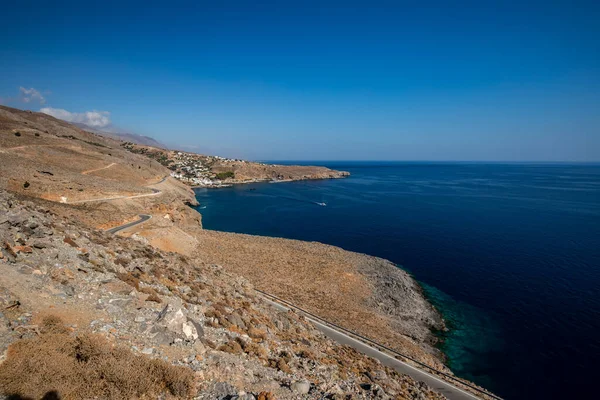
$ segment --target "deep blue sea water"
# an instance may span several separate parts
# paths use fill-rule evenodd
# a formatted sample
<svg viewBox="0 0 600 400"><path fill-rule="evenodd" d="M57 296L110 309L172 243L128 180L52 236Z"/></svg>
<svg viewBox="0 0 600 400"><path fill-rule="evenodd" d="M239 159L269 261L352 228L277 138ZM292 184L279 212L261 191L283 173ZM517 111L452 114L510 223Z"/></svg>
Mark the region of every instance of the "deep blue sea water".
<svg viewBox="0 0 600 400"><path fill-rule="evenodd" d="M327 162L317 164L352 172L348 179L268 184L241 185L231 188L196 191L205 228L226 231L317 241L389 259L410 272L423 284L429 297L444 314L451 327L443 346L453 370L509 399L596 397L600 358L600 165L439 163Z"/></svg>

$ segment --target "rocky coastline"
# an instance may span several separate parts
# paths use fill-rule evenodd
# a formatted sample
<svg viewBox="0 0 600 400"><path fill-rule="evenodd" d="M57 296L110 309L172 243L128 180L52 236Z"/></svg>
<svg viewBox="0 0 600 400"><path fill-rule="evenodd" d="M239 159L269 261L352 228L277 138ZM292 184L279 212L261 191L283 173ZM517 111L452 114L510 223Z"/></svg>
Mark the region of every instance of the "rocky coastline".
<svg viewBox="0 0 600 400"><path fill-rule="evenodd" d="M287 300L327 320L380 342L435 368L447 371L430 330L443 328L443 322L412 277L388 261L319 243L203 230L200 213L190 207L197 202L189 184L171 176L160 153L139 154L123 147L123 143L90 133L47 115L0 107L0 293L0 388L19 383L2 366L15 355L8 346L43 345L62 324L60 340L68 343L87 334L99 335L111 345L127 347L134 355L162 361L192 370L198 385L193 397L199 399L244 399L249 400L378 398L436 399L443 398L428 387L383 366L375 360L330 341L298 314L277 312L263 302L255 287ZM348 174L322 167L280 166L212 158L209 173L241 182L259 179L275 181L342 178ZM152 216L145 222L115 236L103 231L137 219L140 213ZM39 398L36 392L23 387L23 396ZM44 375L44 371L33 371L28 376Z"/></svg>
<svg viewBox="0 0 600 400"><path fill-rule="evenodd" d="M16 198L0 190L0 236L2 240L0 252L0 319L0 395L21 396L40 398L53 390L68 398L77 398L84 393L110 398L156 397L208 399L267 400L368 398L377 399L440 399L444 398L426 386L351 349L332 342L298 314L277 312L256 294L251 283L219 266L151 248L142 239L122 238L82 226L77 222L57 215L42 204ZM143 368L153 373L164 371L150 386L143 383L147 377L128 372L130 368ZM68 375L50 375L46 365L61 371L78 368ZM104 373L97 376L93 360L103 360ZM81 386L84 379L94 379L94 386ZM32 356L38 363L25 363ZM119 353L112 354L115 345Z"/></svg>
<svg viewBox="0 0 600 400"><path fill-rule="evenodd" d="M216 188L228 187L234 184L239 184L265 182L285 182L303 180L336 179L350 176L349 172L333 170L325 167L301 165L283 165L248 161L246 160L199 154L176 150L168 150L145 145L136 144L131 142L125 142L120 145L129 152L142 155L156 161L169 169L172 177L191 187Z"/></svg>
<svg viewBox="0 0 600 400"><path fill-rule="evenodd" d="M341 171L331 170L331 173L296 177L286 179L270 178L258 178L236 179L231 179L221 182L213 182L209 184L192 185L191 188L224 188L231 187L235 185L240 185L256 183L272 183L272 184L293 182L297 181L312 180L341 179L350 176L350 173L346 171Z"/></svg>

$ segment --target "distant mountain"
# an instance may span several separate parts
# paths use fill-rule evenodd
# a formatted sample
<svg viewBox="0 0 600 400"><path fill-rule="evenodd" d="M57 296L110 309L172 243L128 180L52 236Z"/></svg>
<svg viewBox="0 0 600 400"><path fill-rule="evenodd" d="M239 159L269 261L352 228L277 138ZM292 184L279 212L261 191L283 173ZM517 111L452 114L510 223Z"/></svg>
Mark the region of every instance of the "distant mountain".
<svg viewBox="0 0 600 400"><path fill-rule="evenodd" d="M136 134L121 132L109 132L96 129L93 128L81 123L71 123L74 125L86 131L90 132L114 139L119 140L130 142L141 145L149 146L167 149L169 147L150 137Z"/></svg>

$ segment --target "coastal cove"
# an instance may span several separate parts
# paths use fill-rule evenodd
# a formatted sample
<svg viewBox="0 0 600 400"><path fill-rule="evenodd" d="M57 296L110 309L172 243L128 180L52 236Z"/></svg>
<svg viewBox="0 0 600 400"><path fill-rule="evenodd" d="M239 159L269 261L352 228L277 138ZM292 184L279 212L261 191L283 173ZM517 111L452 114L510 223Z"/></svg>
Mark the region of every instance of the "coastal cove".
<svg viewBox="0 0 600 400"><path fill-rule="evenodd" d="M568 397L567 387L580 387L582 392L591 390L595 358L600 355L595 334L600 328L600 305L598 297L600 254L600 166L589 164L523 164L322 162L317 164L352 173L347 179L291 182L277 185L266 183L243 185L228 188L195 190L205 229L321 242L388 259L413 274L422 284L429 299L444 315L451 330L445 334L442 347L454 372L508 398Z"/></svg>

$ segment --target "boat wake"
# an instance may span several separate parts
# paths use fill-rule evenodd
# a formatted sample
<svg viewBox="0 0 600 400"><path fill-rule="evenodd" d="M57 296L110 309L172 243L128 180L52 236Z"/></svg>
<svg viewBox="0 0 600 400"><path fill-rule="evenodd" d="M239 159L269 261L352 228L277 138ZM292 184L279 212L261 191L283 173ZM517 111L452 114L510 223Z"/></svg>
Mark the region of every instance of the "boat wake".
<svg viewBox="0 0 600 400"><path fill-rule="evenodd" d="M302 198L289 196L285 195L275 194L269 194L261 192L256 191L256 189L250 189L247 191L251 192L252 190L253 194L271 197L281 198L299 202L313 204L320 206L326 206L328 205L324 202L318 202L313 200Z"/></svg>

